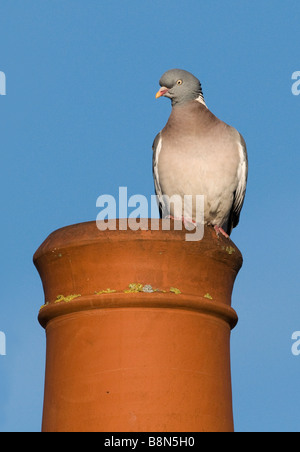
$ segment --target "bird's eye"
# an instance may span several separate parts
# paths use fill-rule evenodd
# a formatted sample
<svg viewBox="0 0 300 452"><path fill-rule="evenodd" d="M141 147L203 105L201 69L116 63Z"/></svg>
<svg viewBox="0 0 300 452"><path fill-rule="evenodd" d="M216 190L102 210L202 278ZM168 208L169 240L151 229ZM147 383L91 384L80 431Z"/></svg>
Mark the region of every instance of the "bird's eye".
<svg viewBox="0 0 300 452"><path fill-rule="evenodd" d="M183 83L182 80L179 79L177 82L177 85L181 85Z"/></svg>

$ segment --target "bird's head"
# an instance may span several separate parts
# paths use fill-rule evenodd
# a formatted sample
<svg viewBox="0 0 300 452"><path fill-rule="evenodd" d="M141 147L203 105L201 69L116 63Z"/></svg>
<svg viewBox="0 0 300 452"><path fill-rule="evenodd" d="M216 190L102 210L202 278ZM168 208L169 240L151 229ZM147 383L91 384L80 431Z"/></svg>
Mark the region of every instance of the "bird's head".
<svg viewBox="0 0 300 452"><path fill-rule="evenodd" d="M200 81L194 76L190 73L184 70L178 69L171 69L163 74L159 82L161 89L156 93L156 98L162 97L162 96L170 98L172 103L172 106L177 105L181 105L189 101L194 100L200 97L204 102L202 89Z"/></svg>

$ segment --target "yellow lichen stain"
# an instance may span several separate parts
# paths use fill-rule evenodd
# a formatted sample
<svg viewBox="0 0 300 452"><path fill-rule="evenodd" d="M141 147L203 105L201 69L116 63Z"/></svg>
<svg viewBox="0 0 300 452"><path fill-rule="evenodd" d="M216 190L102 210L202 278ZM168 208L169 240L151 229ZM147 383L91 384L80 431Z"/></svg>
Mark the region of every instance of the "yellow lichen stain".
<svg viewBox="0 0 300 452"><path fill-rule="evenodd" d="M167 293L167 291L163 289L154 289L154 292L163 293Z"/></svg>
<svg viewBox="0 0 300 452"><path fill-rule="evenodd" d="M212 300L213 300L213 297L208 293L207 292L204 296L204 298L206 298Z"/></svg>
<svg viewBox="0 0 300 452"><path fill-rule="evenodd" d="M58 295L55 301L55 303L63 302L67 302L71 301L76 298L81 297L81 295L79 294L75 294L73 295L66 296L60 295Z"/></svg>
<svg viewBox="0 0 300 452"><path fill-rule="evenodd" d="M129 284L128 289L123 290L123 293L141 293L139 292L148 293L173 293L177 295L182 293L178 288L172 287L171 287L169 291L163 289L155 288L154 288L149 284L144 285L139 283L133 283Z"/></svg>
<svg viewBox="0 0 300 452"><path fill-rule="evenodd" d="M226 249L225 249L228 254L231 255L236 251L235 248L231 247L232 246L227 246Z"/></svg>
<svg viewBox="0 0 300 452"><path fill-rule="evenodd" d="M113 290L109 288L98 292L96 290L95 293L97 295L103 294L116 293L116 290Z"/></svg>
<svg viewBox="0 0 300 452"><path fill-rule="evenodd" d="M176 295L181 294L181 291L177 288L171 287L170 290L170 292L176 294Z"/></svg>
<svg viewBox="0 0 300 452"><path fill-rule="evenodd" d="M124 291L124 293L135 293L142 292L143 288L143 284L137 283L130 283L127 290L126 288Z"/></svg>

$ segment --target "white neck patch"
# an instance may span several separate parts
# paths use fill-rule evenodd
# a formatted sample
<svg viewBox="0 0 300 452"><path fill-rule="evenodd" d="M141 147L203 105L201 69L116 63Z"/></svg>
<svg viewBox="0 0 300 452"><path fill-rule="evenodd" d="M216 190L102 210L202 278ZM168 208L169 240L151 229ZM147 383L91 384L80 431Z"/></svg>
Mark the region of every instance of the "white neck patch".
<svg viewBox="0 0 300 452"><path fill-rule="evenodd" d="M200 94L195 100L200 103L204 105L206 108L207 106L205 102L204 98L202 94Z"/></svg>

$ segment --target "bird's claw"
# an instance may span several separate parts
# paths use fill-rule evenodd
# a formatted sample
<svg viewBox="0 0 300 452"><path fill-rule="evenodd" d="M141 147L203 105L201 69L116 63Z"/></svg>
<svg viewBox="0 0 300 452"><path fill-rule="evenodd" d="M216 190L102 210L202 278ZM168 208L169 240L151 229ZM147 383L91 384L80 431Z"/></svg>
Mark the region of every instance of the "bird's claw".
<svg viewBox="0 0 300 452"><path fill-rule="evenodd" d="M226 239L230 239L229 235L220 227L216 225L215 224L214 228L217 236L219 237L219 234L222 234Z"/></svg>

